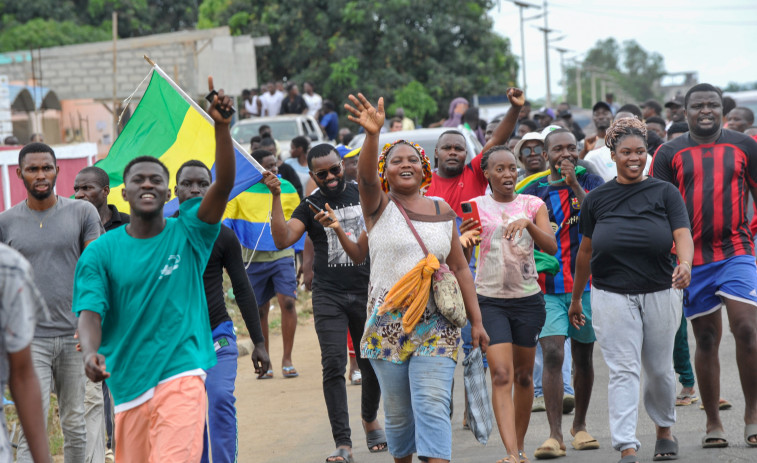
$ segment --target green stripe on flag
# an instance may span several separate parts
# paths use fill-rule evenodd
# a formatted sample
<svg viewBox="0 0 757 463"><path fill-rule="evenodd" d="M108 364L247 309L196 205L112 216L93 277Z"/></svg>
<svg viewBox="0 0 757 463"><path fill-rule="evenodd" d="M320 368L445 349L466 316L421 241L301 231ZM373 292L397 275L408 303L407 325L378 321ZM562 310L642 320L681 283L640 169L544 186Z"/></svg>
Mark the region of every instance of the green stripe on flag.
<svg viewBox="0 0 757 463"><path fill-rule="evenodd" d="M123 184L123 169L133 159L139 156L152 156L158 158L174 144L190 105L183 98L159 73L153 71L152 77L143 97L128 123L114 143L109 152L108 156L96 164L109 174L111 188Z"/></svg>

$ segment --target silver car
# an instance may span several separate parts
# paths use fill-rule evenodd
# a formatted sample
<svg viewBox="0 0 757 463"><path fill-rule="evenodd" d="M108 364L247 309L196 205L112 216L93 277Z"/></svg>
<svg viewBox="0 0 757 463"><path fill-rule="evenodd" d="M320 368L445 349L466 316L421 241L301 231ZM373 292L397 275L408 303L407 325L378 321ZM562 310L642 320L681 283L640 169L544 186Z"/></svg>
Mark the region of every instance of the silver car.
<svg viewBox="0 0 757 463"><path fill-rule="evenodd" d="M408 131L388 132L380 134L379 141L379 151L387 143L402 139L415 143L421 146L425 151L434 168L436 168L436 161L434 153L437 142L442 133L453 129L446 127L438 128L427 128ZM483 148L474 134L468 130L460 130L463 134L466 141L467 154L465 163L469 163ZM357 134L349 144L354 148L361 147L365 138L365 134Z"/></svg>
<svg viewBox="0 0 757 463"><path fill-rule="evenodd" d="M251 138L259 135L259 128L264 125L270 126L273 138L279 143L282 160L290 157L290 141L297 136L305 136L311 139L311 145L323 143L326 139L317 121L312 116L304 115L283 115L271 117L258 117L239 120L231 129L231 137L248 149Z"/></svg>

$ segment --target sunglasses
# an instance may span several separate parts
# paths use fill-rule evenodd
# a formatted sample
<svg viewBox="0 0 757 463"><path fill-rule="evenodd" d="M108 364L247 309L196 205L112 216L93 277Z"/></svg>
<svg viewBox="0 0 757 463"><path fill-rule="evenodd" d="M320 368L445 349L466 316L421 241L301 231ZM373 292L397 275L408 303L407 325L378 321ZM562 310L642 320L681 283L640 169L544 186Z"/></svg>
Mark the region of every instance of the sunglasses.
<svg viewBox="0 0 757 463"><path fill-rule="evenodd" d="M543 152L543 147L539 146L537 146L533 148L526 147L521 149L521 155L525 156L529 156L532 152L536 155L541 155Z"/></svg>
<svg viewBox="0 0 757 463"><path fill-rule="evenodd" d="M330 172L333 176L338 176L342 171L343 166L341 161L340 163L329 168L325 170L318 171L312 173L320 180L326 180Z"/></svg>

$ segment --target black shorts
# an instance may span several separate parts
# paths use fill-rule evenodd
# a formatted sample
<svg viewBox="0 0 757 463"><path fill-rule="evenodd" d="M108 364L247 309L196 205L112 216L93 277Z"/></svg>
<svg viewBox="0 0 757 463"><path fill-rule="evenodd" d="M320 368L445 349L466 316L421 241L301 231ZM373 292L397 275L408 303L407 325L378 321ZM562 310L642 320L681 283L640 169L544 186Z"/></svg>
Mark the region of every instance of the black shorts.
<svg viewBox="0 0 757 463"><path fill-rule="evenodd" d="M483 326L490 338L490 345L508 343L523 347L535 347L546 317L545 302L541 292L534 295L522 298L491 298L477 294L482 318Z"/></svg>

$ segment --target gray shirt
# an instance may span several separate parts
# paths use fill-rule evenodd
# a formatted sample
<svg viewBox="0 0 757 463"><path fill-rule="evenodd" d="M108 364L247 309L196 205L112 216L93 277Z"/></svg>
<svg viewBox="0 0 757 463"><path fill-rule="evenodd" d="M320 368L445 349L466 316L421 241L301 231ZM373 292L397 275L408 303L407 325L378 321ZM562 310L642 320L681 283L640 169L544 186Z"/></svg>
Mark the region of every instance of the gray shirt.
<svg viewBox="0 0 757 463"><path fill-rule="evenodd" d="M4 391L9 379L9 367L8 354L21 351L30 345L34 334L34 330L37 319L44 319L47 311L44 300L34 284L30 265L21 254L5 245L0 244L0 391ZM13 462L13 454L6 430L5 414L0 412L0 463Z"/></svg>
<svg viewBox="0 0 757 463"><path fill-rule="evenodd" d="M38 321L35 337L52 337L74 335L77 325L77 319L72 310L73 283L76 265L86 243L95 239L103 232L98 212L93 205L85 201L59 197L54 206L42 212L30 210L25 201L0 214L0 241L20 252L30 263L34 271L36 284L43 296L50 313L49 319Z"/></svg>

